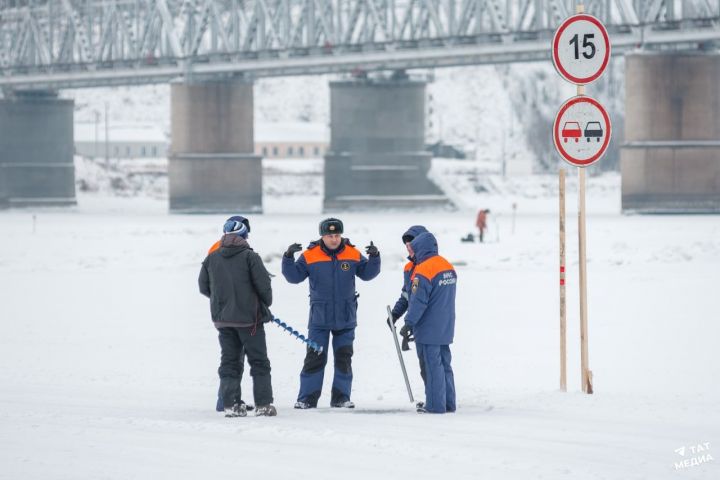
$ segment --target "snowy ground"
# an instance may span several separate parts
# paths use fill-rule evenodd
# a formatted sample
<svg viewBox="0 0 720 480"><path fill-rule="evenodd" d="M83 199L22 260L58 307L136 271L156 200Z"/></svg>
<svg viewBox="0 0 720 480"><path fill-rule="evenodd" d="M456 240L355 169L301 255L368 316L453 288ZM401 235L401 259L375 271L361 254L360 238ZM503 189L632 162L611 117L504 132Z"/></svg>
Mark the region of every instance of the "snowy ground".
<svg viewBox="0 0 720 480"><path fill-rule="evenodd" d="M224 217L167 215L165 201L82 194L75 210L0 211L0 479L303 478L334 479L402 478L493 479L720 479L720 331L717 296L720 273L720 219L716 216L620 216L617 187L596 187L613 180L589 180L588 218L590 361L596 392L592 397L580 393L575 217L573 193L568 196L568 297L569 393L558 392L559 357L556 199L537 180L522 187L538 193L535 197L499 190L474 199L493 209L488 244L461 244L458 239L472 229L472 212L343 214L348 236L361 247L372 239L381 249L384 269L375 281L357 284L361 295L354 363L354 411L330 411L325 394L317 411L293 411L304 349L274 326L267 327L278 418L225 419L214 412L218 347L206 300L197 292L196 277L207 247L216 240ZM383 319L385 306L398 297L403 261L402 230L419 222L437 233L442 253L458 265L458 321L454 355L459 411L451 416L417 415L408 403L393 345ZM273 272L280 274L279 256L290 242L314 240L320 212L253 216L251 242ZM307 318L307 285L295 286L275 277L275 315L303 329ZM415 394L421 396L417 363L413 352L406 357ZM513 234L510 204L519 203ZM297 207L312 200L288 198L284 201ZM251 392L249 378L243 382L248 401ZM276 199L272 212L283 211L282 202ZM686 446L684 457L674 450Z"/></svg>

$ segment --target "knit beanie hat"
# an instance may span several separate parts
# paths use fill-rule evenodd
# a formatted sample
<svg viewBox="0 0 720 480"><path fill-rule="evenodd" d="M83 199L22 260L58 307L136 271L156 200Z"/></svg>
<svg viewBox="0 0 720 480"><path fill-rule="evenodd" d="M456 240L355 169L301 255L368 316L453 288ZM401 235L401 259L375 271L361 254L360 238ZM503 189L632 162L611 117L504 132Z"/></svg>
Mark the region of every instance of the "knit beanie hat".
<svg viewBox="0 0 720 480"><path fill-rule="evenodd" d="M250 226L249 221L247 218L240 216L231 216L225 223L223 227L223 234L236 234L246 239L250 231Z"/></svg>

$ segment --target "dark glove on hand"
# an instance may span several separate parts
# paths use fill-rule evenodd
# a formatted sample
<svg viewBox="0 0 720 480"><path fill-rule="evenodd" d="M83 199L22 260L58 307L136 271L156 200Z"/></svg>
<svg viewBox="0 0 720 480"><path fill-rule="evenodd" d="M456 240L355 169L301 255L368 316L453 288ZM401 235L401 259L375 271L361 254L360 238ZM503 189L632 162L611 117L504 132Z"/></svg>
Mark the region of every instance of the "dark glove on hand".
<svg viewBox="0 0 720 480"><path fill-rule="evenodd" d="M261 312L260 314L263 318L263 323L269 323L273 321L274 317L268 306L263 303L260 304Z"/></svg>
<svg viewBox="0 0 720 480"><path fill-rule="evenodd" d="M373 257L379 256L379 252L378 248L374 245L372 241L371 240L370 245L369 245L365 247L368 256Z"/></svg>
<svg viewBox="0 0 720 480"><path fill-rule="evenodd" d="M295 243L290 245L284 255L285 256L289 258L293 258L295 253L301 251L302 247L299 243Z"/></svg>
<svg viewBox="0 0 720 480"><path fill-rule="evenodd" d="M402 344L401 351L410 351L409 342L416 340L412 336L412 331L410 327L406 324L401 328L400 333L402 337Z"/></svg>
<svg viewBox="0 0 720 480"><path fill-rule="evenodd" d="M397 321L399 317L396 314L392 313L391 314L391 318L387 318L386 316L386 322L391 328L392 329Z"/></svg>

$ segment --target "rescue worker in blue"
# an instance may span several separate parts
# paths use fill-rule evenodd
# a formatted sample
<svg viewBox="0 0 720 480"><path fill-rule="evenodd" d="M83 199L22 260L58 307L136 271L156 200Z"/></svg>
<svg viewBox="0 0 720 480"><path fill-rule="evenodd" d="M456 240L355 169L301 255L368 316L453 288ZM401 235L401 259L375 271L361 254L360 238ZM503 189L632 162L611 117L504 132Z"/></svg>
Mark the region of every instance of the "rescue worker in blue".
<svg viewBox="0 0 720 480"><path fill-rule="evenodd" d="M327 363L329 341L331 332L334 361L334 376L331 393L331 407L355 408L351 400L352 372L351 363L355 333L358 295L355 290L355 276L365 281L371 280L379 274L381 262L378 249L372 242L366 247L367 259L343 236L343 222L335 218L329 218L322 221L319 226L320 239L311 243L295 262L294 254L303 248L297 243L289 246L282 259L282 274L291 283L300 283L309 277L310 305L308 338L322 346L323 350L320 355L308 347L300 377L300 389L295 408L300 409L316 408L321 393L325 367Z"/></svg>
<svg viewBox="0 0 720 480"><path fill-rule="evenodd" d="M424 407L418 408L418 412L443 413L456 411L456 398L453 371L451 365L451 354L449 346L453 342L455 322L455 305L457 276L454 268L446 259L439 255L437 241L430 232L418 234L409 244L415 255L415 268L410 277L411 289L404 329L410 330L414 336L417 350L425 368L425 392L426 398Z"/></svg>
<svg viewBox="0 0 720 480"><path fill-rule="evenodd" d="M416 258L411 246L411 241L420 234L427 232L426 228L420 225L410 226L402 236L402 240L408 251L408 261L404 268L403 274L404 278L403 285L400 296L396 302L391 312L393 324L406 313L411 295L411 277L414 272L416 265ZM424 363L418 349L418 356L420 368L420 373L424 383L426 376ZM424 406L424 402L418 402L417 406L420 408ZM410 341L415 340L410 337ZM406 349L404 345L403 349Z"/></svg>

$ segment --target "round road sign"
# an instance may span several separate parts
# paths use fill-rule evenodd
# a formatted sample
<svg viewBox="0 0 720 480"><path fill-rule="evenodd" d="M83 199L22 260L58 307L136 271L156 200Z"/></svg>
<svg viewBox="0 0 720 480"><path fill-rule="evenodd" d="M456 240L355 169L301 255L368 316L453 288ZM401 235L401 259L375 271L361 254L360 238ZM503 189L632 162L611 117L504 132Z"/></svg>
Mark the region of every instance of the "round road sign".
<svg viewBox="0 0 720 480"><path fill-rule="evenodd" d="M565 102L561 107L555 118L553 125L553 139L555 147L564 160L574 166L585 167L595 163L606 152L611 136L611 124L610 119L604 107L593 98L585 96L576 96Z"/></svg>
<svg viewBox="0 0 720 480"><path fill-rule="evenodd" d="M588 84L600 77L605 70L609 61L611 48L607 31L603 24L594 16L586 14L577 14L566 19L555 32L552 43L552 55L554 64L559 74L569 82L580 85Z"/></svg>

